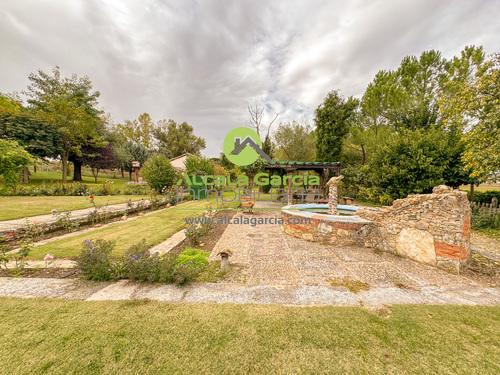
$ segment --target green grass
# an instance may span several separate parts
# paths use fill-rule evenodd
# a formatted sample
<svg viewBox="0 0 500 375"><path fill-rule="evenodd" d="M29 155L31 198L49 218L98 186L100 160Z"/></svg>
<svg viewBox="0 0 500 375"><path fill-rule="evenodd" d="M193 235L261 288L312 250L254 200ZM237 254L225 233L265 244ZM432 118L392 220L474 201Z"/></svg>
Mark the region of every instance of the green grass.
<svg viewBox="0 0 500 375"><path fill-rule="evenodd" d="M480 228L482 229L473 229L473 232L476 232L485 235L494 239L500 240L500 229L484 228Z"/></svg>
<svg viewBox="0 0 500 375"><path fill-rule="evenodd" d="M185 225L184 217L188 217L201 216L206 208L215 207L215 202L210 202L203 201L199 202L191 202L181 206L176 206L166 210L129 221L117 224L90 232L52 242L44 245L33 248L30 254L30 259L42 259L48 252L58 258L74 258L80 254L84 240L89 239L95 239L116 240L116 245L111 256L118 256L123 255L125 250L132 245L139 243L144 237L149 245L153 245L161 242L167 239L174 233L182 229Z"/></svg>
<svg viewBox="0 0 500 375"><path fill-rule="evenodd" d="M0 197L0 221L16 219L39 215L50 214L52 209L57 209L59 212L69 210L74 210L88 208L92 206L88 198L80 196L39 196L33 197L13 196L7 197ZM129 198L133 201L139 200L143 198L148 200L149 196L119 196L95 196L94 201L99 205L125 203Z"/></svg>
<svg viewBox="0 0 500 375"><path fill-rule="evenodd" d="M34 299L0 298L0 353L2 374L168 374L173 373L196 374L328 374L346 373L359 374L493 374L500 373L500 307L395 305L387 318L358 307L297 307L266 305L171 304L148 301L114 301L92 302Z"/></svg>

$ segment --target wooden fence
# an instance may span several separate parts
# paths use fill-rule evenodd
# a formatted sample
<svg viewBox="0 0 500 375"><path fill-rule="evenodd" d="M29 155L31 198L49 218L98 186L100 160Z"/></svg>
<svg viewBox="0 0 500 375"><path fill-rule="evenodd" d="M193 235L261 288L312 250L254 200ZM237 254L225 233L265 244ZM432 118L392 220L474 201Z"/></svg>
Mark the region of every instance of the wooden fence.
<svg viewBox="0 0 500 375"><path fill-rule="evenodd" d="M471 202L471 208L474 209L479 210L479 211L482 215L486 215L493 216L497 214L500 214L500 209L498 201L498 199L493 197L491 203L487 203Z"/></svg>

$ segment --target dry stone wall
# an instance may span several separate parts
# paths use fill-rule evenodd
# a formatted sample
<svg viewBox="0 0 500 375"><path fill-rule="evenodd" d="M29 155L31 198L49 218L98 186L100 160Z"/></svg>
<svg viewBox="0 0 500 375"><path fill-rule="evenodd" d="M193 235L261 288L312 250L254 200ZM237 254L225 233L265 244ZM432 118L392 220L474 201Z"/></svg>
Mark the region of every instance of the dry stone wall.
<svg viewBox="0 0 500 375"><path fill-rule="evenodd" d="M365 246L374 247L384 251L388 251L453 272L459 272L461 266L468 258L470 247L470 227L471 211L466 193L443 185L434 188L432 194L409 195L408 198L396 200L391 207L377 208L362 207L356 212L359 217L372 221L373 225L367 226L364 234Z"/></svg>

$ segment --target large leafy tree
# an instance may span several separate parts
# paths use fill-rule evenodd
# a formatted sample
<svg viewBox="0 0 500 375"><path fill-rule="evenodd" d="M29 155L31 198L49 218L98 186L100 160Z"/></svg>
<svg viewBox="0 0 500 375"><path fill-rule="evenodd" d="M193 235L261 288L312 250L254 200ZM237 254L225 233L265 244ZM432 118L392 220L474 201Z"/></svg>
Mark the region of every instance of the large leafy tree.
<svg viewBox="0 0 500 375"><path fill-rule="evenodd" d="M142 113L137 119L133 120L125 120L123 124L118 124L116 128L127 140L143 145L147 149L153 149L155 124L148 113Z"/></svg>
<svg viewBox="0 0 500 375"><path fill-rule="evenodd" d="M285 123L280 123L274 134L275 151L275 155L279 160L288 161L315 161L315 152L316 138L312 128L306 124L301 124L295 121L291 122Z"/></svg>
<svg viewBox="0 0 500 375"><path fill-rule="evenodd" d="M159 152L165 154L167 157L172 158L186 153L190 153L196 155L200 155L201 150L207 146L204 138L195 135L193 127L185 122L179 124L172 120L160 120L157 124L154 134L158 142L159 148Z"/></svg>
<svg viewBox="0 0 500 375"><path fill-rule="evenodd" d="M379 149L373 157L371 165L372 181L382 188L393 198L402 198L412 193L430 193L433 187L442 184L447 184L453 187L457 187L467 182L468 178L460 163L460 154L463 150L458 147L456 134L448 132L439 127L434 126L428 129L404 129L390 137L385 145Z"/></svg>
<svg viewBox="0 0 500 375"><path fill-rule="evenodd" d="M55 67L50 75L41 70L28 76L30 83L25 93L28 97L29 107L48 122L58 129L62 140L63 150L61 156L63 170L62 181L67 183L67 164L71 152L79 153L81 145L87 143L89 138L94 139L100 138L97 130L102 124L101 111L97 108L98 104L97 100L100 94L98 91L92 91L92 83L88 77L79 78L76 74L69 77L62 77L59 67Z"/></svg>
<svg viewBox="0 0 500 375"><path fill-rule="evenodd" d="M62 145L60 135L55 127L32 114L27 112L6 112L0 114L0 138L17 141L22 146L31 154L40 158L51 157L57 157L62 151Z"/></svg>
<svg viewBox="0 0 500 375"><path fill-rule="evenodd" d="M439 121L439 114L438 97L448 76L448 62L442 58L440 52L432 50L421 53L420 57L408 56L403 59L398 69L391 71L382 70L377 73L373 81L366 89L361 102L362 112L365 117L364 121L375 127L375 131L379 125L386 125L398 128L406 128L410 129L427 128Z"/></svg>
<svg viewBox="0 0 500 375"><path fill-rule="evenodd" d="M0 174L3 175L6 187L12 188L15 193L20 171L27 167L27 166L33 162L32 156L22 147L15 141L11 141L0 139Z"/></svg>
<svg viewBox="0 0 500 375"><path fill-rule="evenodd" d="M0 112L0 138L17 141L20 145L32 155L41 158L51 158L56 157L62 153L62 144L60 135L56 128L47 122L42 120L33 114L27 112L9 111L4 112ZM29 171L26 167L23 172L23 182L27 184Z"/></svg>
<svg viewBox="0 0 500 375"><path fill-rule="evenodd" d="M315 110L316 136L316 158L318 161L331 162L339 161L341 155L342 145L349 131L352 121L355 117L355 112L358 106L358 101L351 97L346 99L339 95L338 91L332 91L326 97L321 105Z"/></svg>
<svg viewBox="0 0 500 375"><path fill-rule="evenodd" d="M500 54L494 54L485 59L484 54L481 48L468 47L459 58L454 59L453 64L452 77L448 83L447 90L443 95L444 109L447 116L447 126L455 125L463 128L466 151L462 158L467 169L471 170L471 177L484 181L491 177L493 172L500 172Z"/></svg>

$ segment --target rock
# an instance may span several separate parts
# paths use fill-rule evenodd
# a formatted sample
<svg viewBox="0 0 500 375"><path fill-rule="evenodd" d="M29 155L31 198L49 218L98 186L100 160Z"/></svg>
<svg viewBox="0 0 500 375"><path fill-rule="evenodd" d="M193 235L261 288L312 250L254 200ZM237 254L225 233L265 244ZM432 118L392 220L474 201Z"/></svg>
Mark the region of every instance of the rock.
<svg viewBox="0 0 500 375"><path fill-rule="evenodd" d="M445 185L441 185L434 187L432 192L434 193L432 194L443 194L452 192L453 190L452 188Z"/></svg>
<svg viewBox="0 0 500 375"><path fill-rule="evenodd" d="M428 232L416 229L408 228L404 228L398 235L396 238L396 252L401 255L427 264L436 265L436 259L433 236Z"/></svg>

